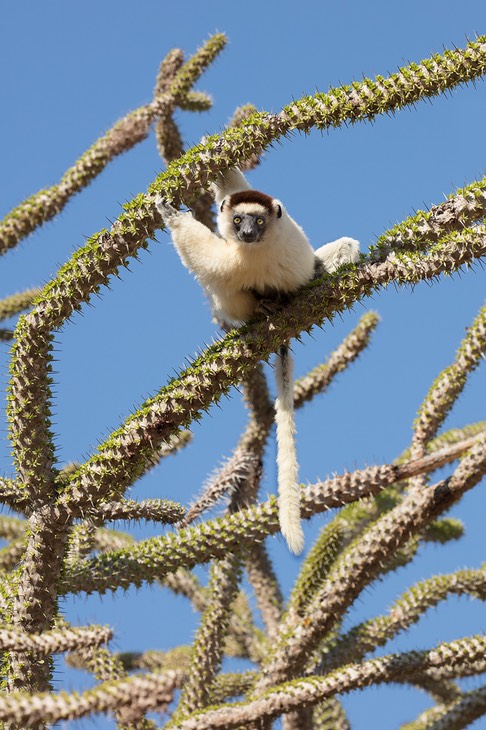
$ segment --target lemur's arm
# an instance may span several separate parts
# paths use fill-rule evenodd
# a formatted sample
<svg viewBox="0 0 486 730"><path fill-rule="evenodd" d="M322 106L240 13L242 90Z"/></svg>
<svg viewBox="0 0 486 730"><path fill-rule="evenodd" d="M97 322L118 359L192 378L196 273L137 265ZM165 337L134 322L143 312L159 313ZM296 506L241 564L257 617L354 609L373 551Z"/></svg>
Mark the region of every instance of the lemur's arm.
<svg viewBox="0 0 486 730"><path fill-rule="evenodd" d="M156 197L156 206L166 225L170 230L174 244L184 265L204 283L205 279L214 275L219 266L223 266L225 261L225 241L213 233L203 224L195 219L191 212L180 212L160 197Z"/></svg>
<svg viewBox="0 0 486 730"><path fill-rule="evenodd" d="M243 174L238 168L232 168L223 173L220 173L216 179L211 185L211 189L215 197L217 209L219 210L222 202L224 198L236 192L240 192L251 188Z"/></svg>

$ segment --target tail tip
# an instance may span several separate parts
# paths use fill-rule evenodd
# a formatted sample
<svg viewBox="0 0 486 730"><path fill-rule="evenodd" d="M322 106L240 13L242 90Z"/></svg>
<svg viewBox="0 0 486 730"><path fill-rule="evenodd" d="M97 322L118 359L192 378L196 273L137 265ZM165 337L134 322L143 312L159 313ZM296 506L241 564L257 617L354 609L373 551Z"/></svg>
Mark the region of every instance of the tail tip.
<svg viewBox="0 0 486 730"><path fill-rule="evenodd" d="M294 526L292 529L282 530L282 532L286 540L289 549L292 553L296 555L300 555L304 548L304 534L300 523L298 526Z"/></svg>

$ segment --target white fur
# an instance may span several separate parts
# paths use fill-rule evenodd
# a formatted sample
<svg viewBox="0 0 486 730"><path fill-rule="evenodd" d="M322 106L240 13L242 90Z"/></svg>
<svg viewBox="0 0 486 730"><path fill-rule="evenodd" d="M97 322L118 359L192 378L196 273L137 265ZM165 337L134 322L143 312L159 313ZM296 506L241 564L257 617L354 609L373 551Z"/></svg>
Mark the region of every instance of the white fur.
<svg viewBox="0 0 486 730"><path fill-rule="evenodd" d="M277 356L275 369L276 373L277 397L275 404L275 418L277 433L277 457L279 504L279 520L280 528L291 551L296 554L300 554L304 546L304 536L301 523L300 506L300 488L298 480L298 466L295 442L295 426L293 396L293 360L287 348Z"/></svg>
<svg viewBox="0 0 486 730"><path fill-rule="evenodd" d="M192 214L178 212L160 198L156 199L156 206L170 229L174 243L184 265L195 275L207 293L214 316L221 321L238 325L246 321L255 313L258 301L250 289L265 297L268 292L290 293L298 289L312 278L317 257L329 273L343 264L356 261L359 255L359 243L352 238L341 238L320 248L314 252L302 228L292 219L278 200L273 199L274 214L269 216L266 208L257 203L241 203L231 209L224 199L236 192L251 189L240 170L234 169L220 175L212 187L218 208L219 237L193 218ZM295 444L295 429L293 403L293 362L287 349L286 354L278 356L276 366L277 398L275 403L278 447L277 452L280 526L290 548L296 555L303 550L304 540L300 517L300 492ZM235 237L232 217L239 212L265 216L268 220L261 240L246 244ZM277 217L278 205L282 215Z"/></svg>
<svg viewBox="0 0 486 730"><path fill-rule="evenodd" d="M231 219L236 209L229 210L227 205L218 216L218 227L222 237L217 236L201 223L195 220L192 214L170 211L159 198L155 204L171 230L173 241L184 264L196 277L207 292L214 315L218 319L237 324L247 321L256 310L257 300L248 290L252 289L264 295L268 289L278 290L284 293L295 291L312 277L314 266L314 252L304 232L282 207L282 216L269 222L262 240L248 244L234 238ZM241 204L242 211L248 212L249 204Z"/></svg>
<svg viewBox="0 0 486 730"><path fill-rule="evenodd" d="M359 242L354 239L346 237L341 237L335 241L324 245L315 251L315 256L321 260L326 270L331 273L345 263L355 263L359 257Z"/></svg>

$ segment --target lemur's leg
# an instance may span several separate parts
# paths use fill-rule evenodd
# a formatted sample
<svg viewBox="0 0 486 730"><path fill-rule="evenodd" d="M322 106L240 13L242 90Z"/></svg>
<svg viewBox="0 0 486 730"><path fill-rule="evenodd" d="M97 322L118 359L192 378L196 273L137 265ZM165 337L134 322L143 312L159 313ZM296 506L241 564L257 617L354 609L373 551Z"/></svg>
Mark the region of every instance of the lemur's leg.
<svg viewBox="0 0 486 730"><path fill-rule="evenodd" d="M357 261L359 257L359 241L348 237L342 237L334 241L326 244L315 251L315 255L318 260L318 268L320 263L327 272L331 273L345 263L353 263Z"/></svg>

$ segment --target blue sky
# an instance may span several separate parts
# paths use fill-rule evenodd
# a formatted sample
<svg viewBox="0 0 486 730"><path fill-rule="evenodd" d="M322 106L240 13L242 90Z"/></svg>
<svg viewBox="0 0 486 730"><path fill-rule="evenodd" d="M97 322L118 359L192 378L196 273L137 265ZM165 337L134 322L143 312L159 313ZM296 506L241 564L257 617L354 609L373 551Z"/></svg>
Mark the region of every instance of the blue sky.
<svg viewBox="0 0 486 730"><path fill-rule="evenodd" d="M120 117L150 99L159 62L173 46L190 54L212 33L223 30L230 39L225 51L197 85L215 98L212 110L203 114L177 113L185 143L194 144L203 135L221 130L237 106L250 101L260 109L277 111L293 98L366 76L386 73L485 32L486 7L483 1L427 3L358 2L230 3L221 1L180 3L104 1L30 3L21 0L3 6L0 12L0 72L3 106L0 122L2 195L0 215L40 188L56 183L66 168ZM361 239L363 251L383 231L416 210L441 202L450 191L484 175L485 83L479 82L375 122L293 137L271 148L250 178L252 185L282 199L316 246L345 234ZM456 348L484 300L485 274L479 266L473 271L412 290L389 288L294 347L298 375L324 359L370 307L383 317L369 350L323 396L298 413L298 447L302 480L312 482L333 472L391 460L409 444L414 415L433 378L453 359ZM84 459L130 412L217 334L201 291L182 266L165 232L154 244L56 336L55 416L59 462ZM121 204L146 188L161 168L153 136L114 162L55 219L1 259L0 296L47 282L84 239L118 216ZM115 646L121 650L163 649L191 639L197 619L185 602L160 589L149 587L111 597L65 599L65 609L73 622L108 622L116 629ZM207 476L233 448L246 417L237 391L195 426L192 445L145 477L130 493L134 499L157 495L189 502ZM452 513L465 521L467 535L461 542L443 547L425 545L414 565L366 591L350 614L350 624L382 611L410 584L435 573L479 565L484 559L483 507L477 489ZM428 698L409 688L379 688L344 699L353 728L383 730L411 719L428 704ZM485 628L483 607L465 599L450 599L394 644L397 649L422 648ZM474 374L445 425L446 429L485 419L485 367ZM300 564L277 538L267 541L288 592ZM56 687L80 688L90 681L59 664ZM274 445L269 443L264 493L275 489ZM0 443L0 473L12 474L5 426ZM67 727L112 728L111 720L99 718ZM8 348L0 343L1 383L6 384ZM308 527L308 546L326 519L321 515ZM134 527L136 537L158 533L152 525Z"/></svg>

